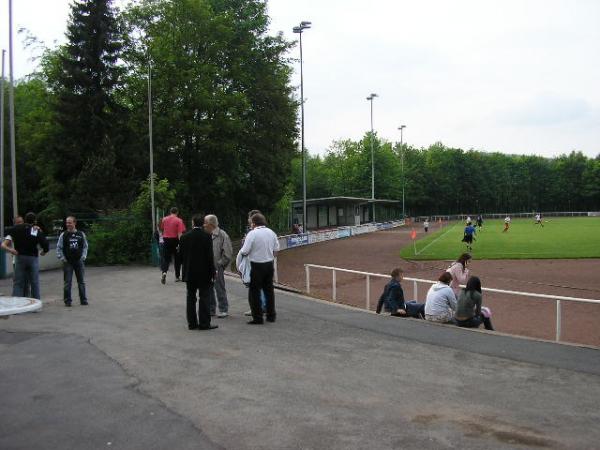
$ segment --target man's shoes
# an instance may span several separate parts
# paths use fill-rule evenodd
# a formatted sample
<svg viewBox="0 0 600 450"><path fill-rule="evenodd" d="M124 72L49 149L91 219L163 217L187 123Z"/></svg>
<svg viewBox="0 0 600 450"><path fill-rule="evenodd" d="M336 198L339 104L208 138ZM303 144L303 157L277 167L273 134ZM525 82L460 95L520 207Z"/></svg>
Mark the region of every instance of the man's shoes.
<svg viewBox="0 0 600 450"><path fill-rule="evenodd" d="M198 327L198 330L208 330L217 329L218 327L218 325L214 325L212 324L207 327Z"/></svg>
<svg viewBox="0 0 600 450"><path fill-rule="evenodd" d="M217 318L224 318L228 317L228 313L226 312L220 312L217 314Z"/></svg>
<svg viewBox="0 0 600 450"><path fill-rule="evenodd" d="M216 317L216 312L211 312L210 315L212 317Z"/></svg>
<svg viewBox="0 0 600 450"><path fill-rule="evenodd" d="M65 303L65 307L70 307L72 306L71 302L67 301L63 302Z"/></svg>
<svg viewBox="0 0 600 450"><path fill-rule="evenodd" d="M196 326L189 325L188 328L190 330L197 330L199 328L198 325L194 325Z"/></svg>
<svg viewBox="0 0 600 450"><path fill-rule="evenodd" d="M86 306L84 305L89 305L88 301L86 300L82 301L81 300L80 304Z"/></svg>
<svg viewBox="0 0 600 450"><path fill-rule="evenodd" d="M274 323L276 320L276 318L274 317L267 317L266 320L267 322Z"/></svg>
<svg viewBox="0 0 600 450"><path fill-rule="evenodd" d="M161 276L161 283L164 285L166 282L166 274L164 271Z"/></svg>
<svg viewBox="0 0 600 450"><path fill-rule="evenodd" d="M247 324L252 325L260 325L258 324L262 325L264 323L261 319L260 321L258 320L253 320L255 319L252 320L248 322L247 323Z"/></svg>
<svg viewBox="0 0 600 450"><path fill-rule="evenodd" d="M182 281L181 278L177 277L176 276L175 282L181 282Z"/></svg>
<svg viewBox="0 0 600 450"><path fill-rule="evenodd" d="M248 311L247 311L243 314L246 316L252 316L252 311L250 310Z"/></svg>

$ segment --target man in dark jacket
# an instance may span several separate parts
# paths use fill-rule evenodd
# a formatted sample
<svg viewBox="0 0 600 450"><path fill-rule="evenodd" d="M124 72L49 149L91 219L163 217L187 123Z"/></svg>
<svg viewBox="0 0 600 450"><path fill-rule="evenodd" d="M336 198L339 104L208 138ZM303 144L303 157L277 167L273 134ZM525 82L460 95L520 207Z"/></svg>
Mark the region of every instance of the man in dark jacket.
<svg viewBox="0 0 600 450"><path fill-rule="evenodd" d="M57 245L57 256L63 263L64 285L64 294L63 299L66 307L70 307L72 303L71 291L73 272L75 272L78 285L79 297L81 305L88 305L85 286L84 275L84 262L87 258L88 244L85 234L81 231L76 229L77 220L73 215L66 218L66 226L67 230L60 235Z"/></svg>
<svg viewBox="0 0 600 450"><path fill-rule="evenodd" d="M188 327L191 331L195 329L206 330L218 328L218 325L211 325L209 293L215 274L212 237L202 230L204 219L203 215L198 214L193 217L192 221L193 229L180 238L180 254L183 267L183 279L186 283L187 289L187 315ZM196 297L198 291L200 299ZM196 301L198 305L196 312Z"/></svg>
<svg viewBox="0 0 600 450"><path fill-rule="evenodd" d="M30 212L25 215L25 223L10 227L5 230L5 234L11 236L13 241L13 246L10 250L5 247L4 248L15 256L15 274L12 295L18 297L24 296L24 287L27 279L31 288L31 295L33 298L40 299L39 273L38 247L41 247L42 251L39 255L45 255L49 250L49 244L43 232L39 228L35 226L36 218L34 213Z"/></svg>
<svg viewBox="0 0 600 450"><path fill-rule="evenodd" d="M395 268L391 273L391 280L385 287L383 292L379 299L376 310L377 315L381 312L382 308L393 316L423 318L424 316L424 304L419 304L414 301L405 302L404 293L401 284L403 277L403 271L399 268Z"/></svg>

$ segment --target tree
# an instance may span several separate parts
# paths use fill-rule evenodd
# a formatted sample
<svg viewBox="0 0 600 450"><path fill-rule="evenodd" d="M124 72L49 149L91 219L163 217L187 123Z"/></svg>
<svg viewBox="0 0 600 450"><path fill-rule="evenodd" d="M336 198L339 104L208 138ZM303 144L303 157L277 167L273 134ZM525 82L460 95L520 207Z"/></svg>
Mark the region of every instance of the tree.
<svg viewBox="0 0 600 450"><path fill-rule="evenodd" d="M290 69L284 56L290 46L281 36L267 36L268 20L265 3L257 0L145 0L127 10L125 16L130 28L125 59L129 67L132 86L137 86L136 99L142 99L145 93L143 82L149 57L153 65L156 165L159 176L169 178L178 189L178 201L194 210L215 212L230 229L240 226L248 209L257 208L269 213L284 193L291 170L291 160L296 151L296 106L290 85Z"/></svg>
<svg viewBox="0 0 600 450"><path fill-rule="evenodd" d="M50 151L46 155L47 169L49 173L47 188L54 208L63 211L67 209L84 210L103 210L126 205L132 186L130 165L124 163L126 131L123 127L126 110L115 101L117 90L122 86L120 78L122 71L118 64L122 46L118 24L110 0L76 0L72 5L67 31L68 42L56 53L57 61L49 65L48 77L56 97L53 105L56 119L56 128L51 139Z"/></svg>

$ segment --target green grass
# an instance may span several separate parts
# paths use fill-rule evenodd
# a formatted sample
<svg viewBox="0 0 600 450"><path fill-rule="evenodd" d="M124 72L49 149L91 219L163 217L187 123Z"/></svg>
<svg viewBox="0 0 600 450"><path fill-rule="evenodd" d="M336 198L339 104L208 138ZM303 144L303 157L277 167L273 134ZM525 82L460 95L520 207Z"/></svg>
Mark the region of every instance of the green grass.
<svg viewBox="0 0 600 450"><path fill-rule="evenodd" d="M479 259L553 259L576 258L600 258L600 218L592 217L580 217L578 218L544 218L544 228L534 224L533 219L516 219L512 221L509 231L503 234L503 220L485 220L483 229L476 234L476 239L473 244L473 256ZM406 259L419 260L454 260L467 249L462 241L464 224L460 222L451 224L436 232L416 241L416 256L412 245L406 247L401 250L401 256ZM423 236L422 228L418 228L418 238Z"/></svg>

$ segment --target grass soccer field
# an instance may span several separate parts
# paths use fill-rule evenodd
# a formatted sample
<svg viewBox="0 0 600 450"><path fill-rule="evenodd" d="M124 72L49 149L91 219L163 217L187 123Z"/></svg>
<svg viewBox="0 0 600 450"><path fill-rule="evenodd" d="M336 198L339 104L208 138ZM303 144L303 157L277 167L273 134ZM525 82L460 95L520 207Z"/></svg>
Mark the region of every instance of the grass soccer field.
<svg viewBox="0 0 600 450"><path fill-rule="evenodd" d="M577 218L554 218L544 219L544 228L534 224L534 219L514 219L508 232L502 233L504 220L489 220L484 222L483 230L477 232L472 251L473 256L479 259L535 259L600 258L600 218L590 217L579 217ZM462 242L464 223L460 222L450 225L415 242L416 248L412 245L401 249L401 256L406 259L419 260L455 260L460 253L467 251L466 245ZM423 236L423 232L419 229L419 236Z"/></svg>

